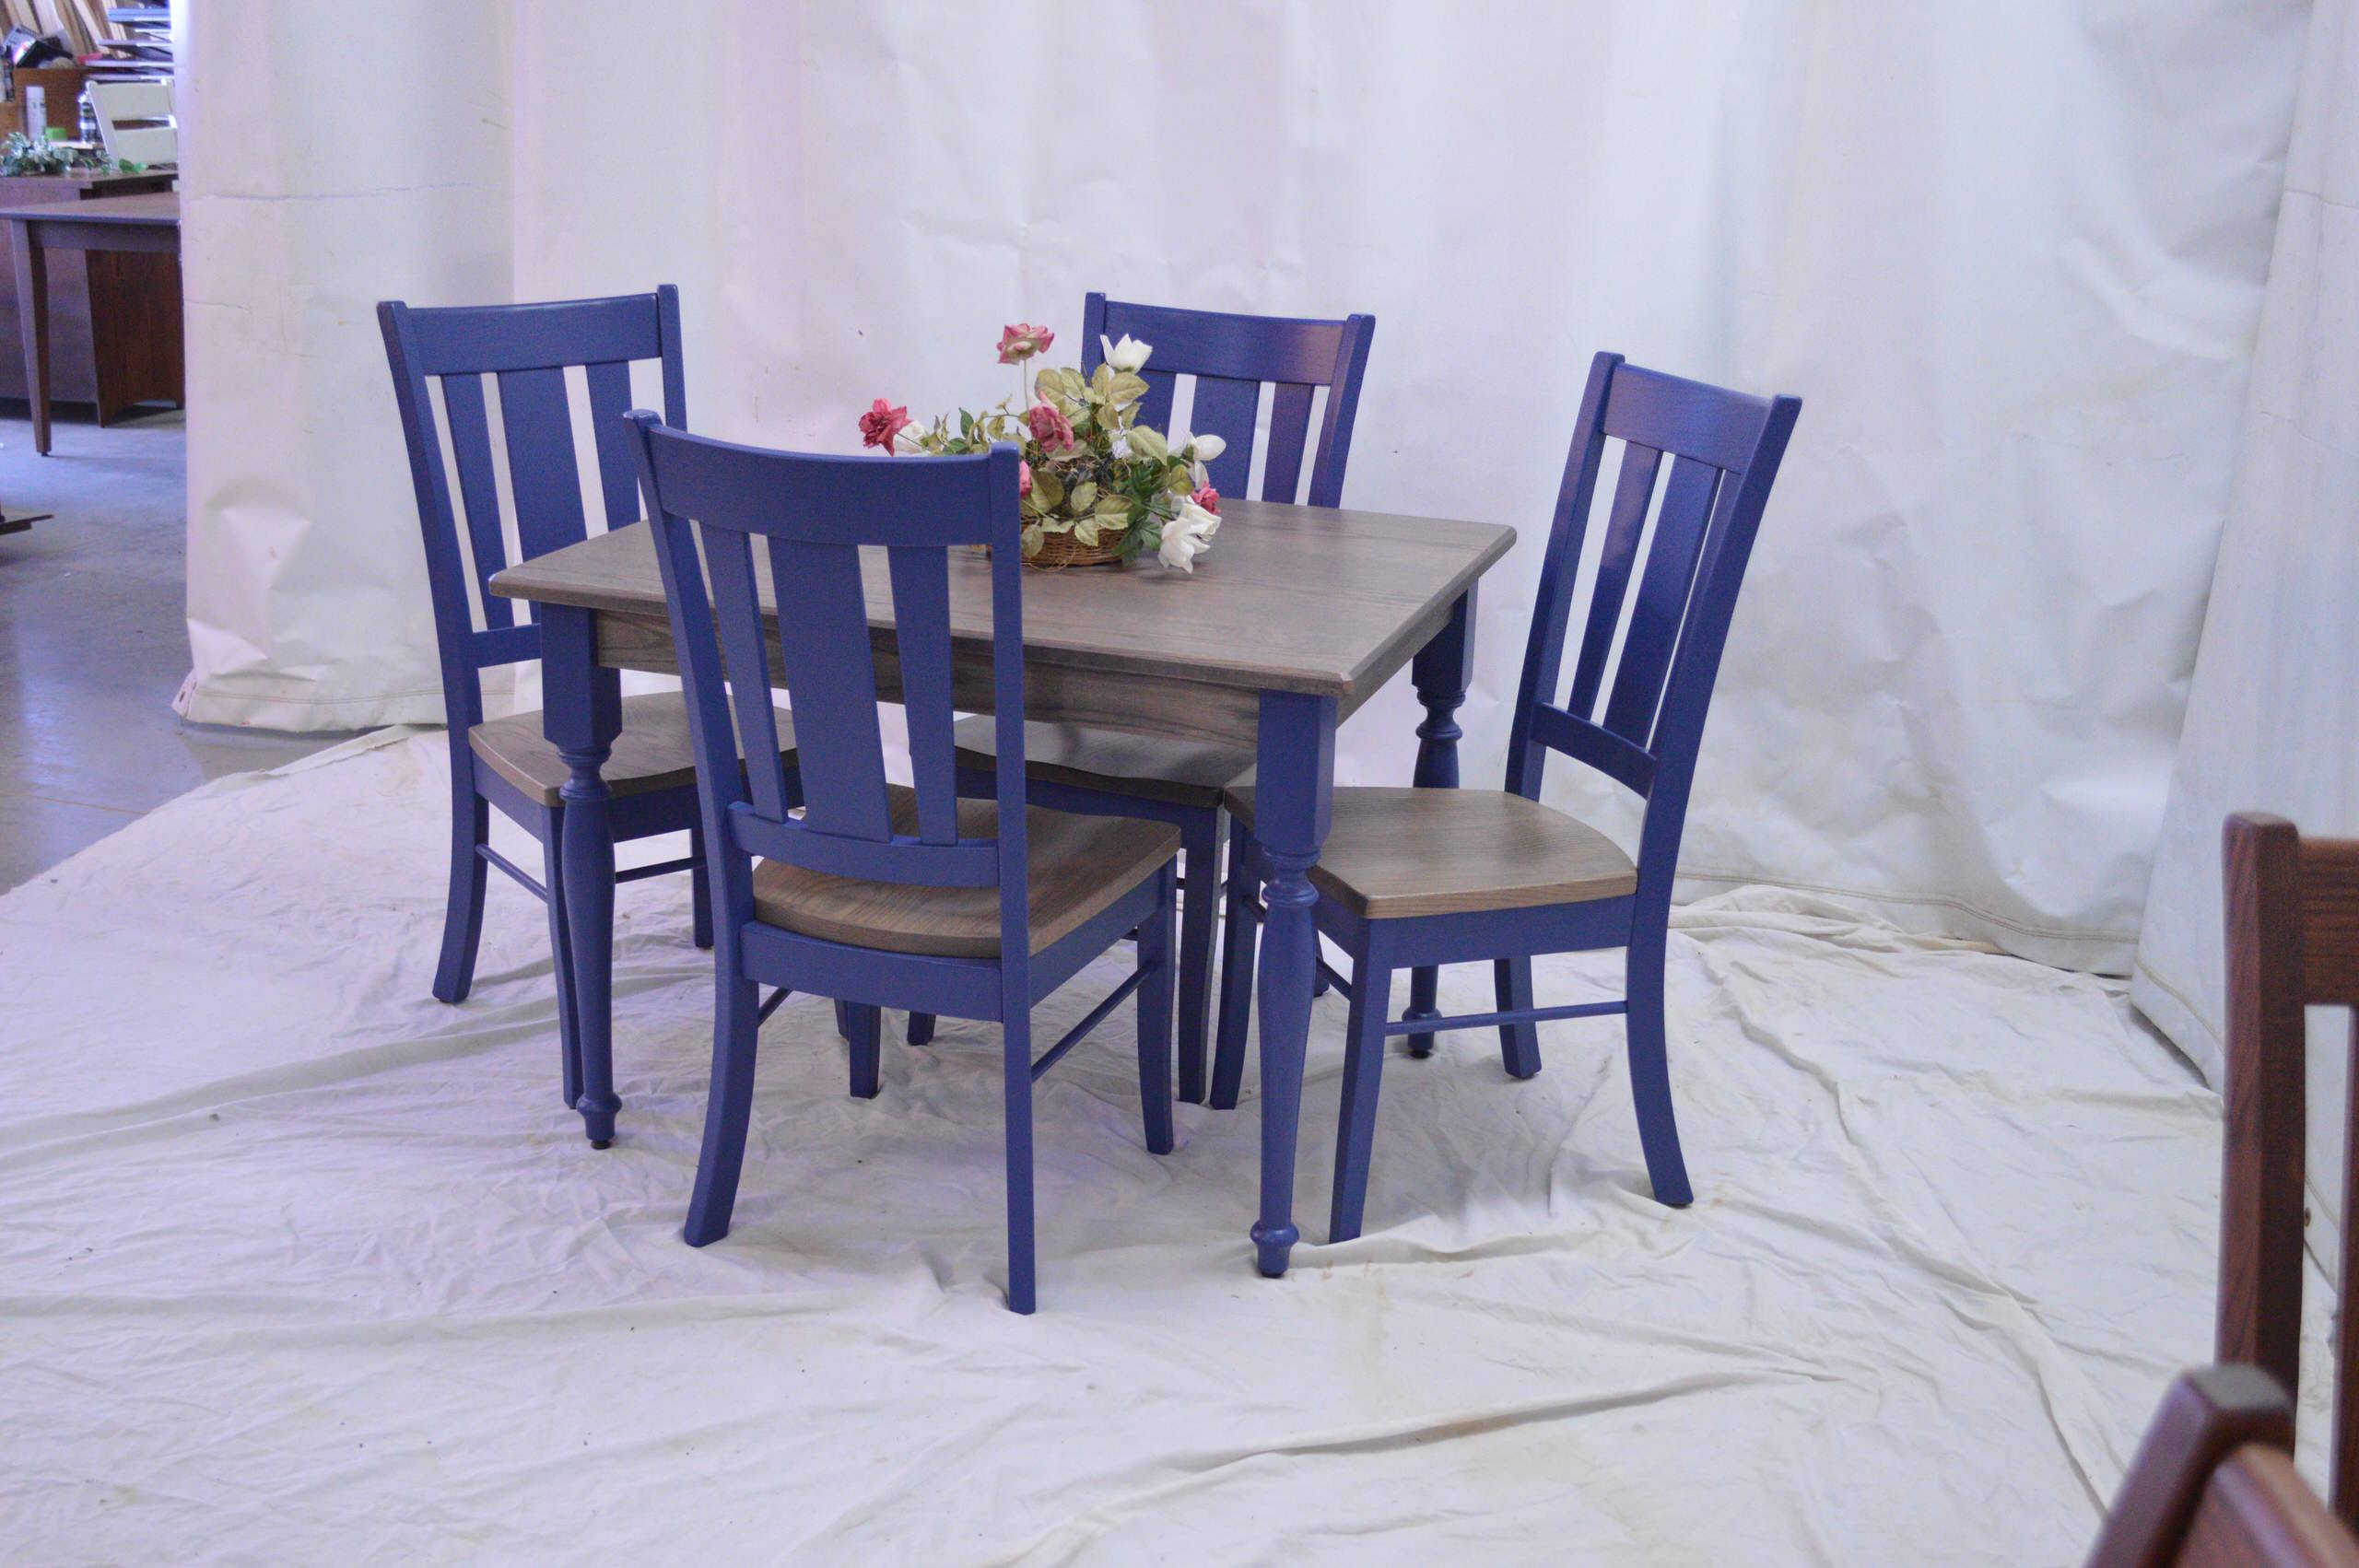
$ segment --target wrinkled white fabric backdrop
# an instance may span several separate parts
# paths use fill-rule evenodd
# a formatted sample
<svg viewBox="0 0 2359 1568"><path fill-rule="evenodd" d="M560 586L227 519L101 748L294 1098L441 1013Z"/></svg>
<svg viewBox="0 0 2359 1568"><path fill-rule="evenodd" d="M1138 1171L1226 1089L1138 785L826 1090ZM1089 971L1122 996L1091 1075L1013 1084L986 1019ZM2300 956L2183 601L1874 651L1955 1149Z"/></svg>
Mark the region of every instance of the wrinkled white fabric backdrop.
<svg viewBox="0 0 2359 1568"><path fill-rule="evenodd" d="M1926 11L1865 3L1524 6L682 6L526 4L490 18L453 4L381 7L363 19L278 1L196 11L202 88L191 179L193 717L316 727L438 715L408 489L370 301L545 297L684 285L693 423L719 435L847 450L855 411L880 393L925 411L1003 392L988 347L1002 322L1042 318L1072 338L1084 290L1216 308L1379 318L1346 501L1375 509L1513 521L1526 541L1485 586L1477 685L1465 712L1470 780L1496 780L1543 522L1590 354L1605 347L1674 371L1807 399L1738 619L1697 787L1686 863L1704 884L1764 880L1864 898L1908 926L1980 936L2054 963L2128 966L2228 486L2303 39L2299 2L2082 9L2036 5ZM1341 766L1355 780L1405 778L1416 711L1403 682L1345 729ZM371 51L400 67L299 90L265 64L309 43ZM1627 807L1563 780L1564 799L1626 833ZM506 52L504 99L484 57Z"/></svg>
<svg viewBox="0 0 2359 1568"><path fill-rule="evenodd" d="M2134 972L2134 1000L2218 1084L2225 1000L2220 844L2223 817L2238 810L2276 812L2315 835L2359 835L2359 694L2351 678L2359 616L2359 3L2321 0L2313 18L2235 491ZM2311 1013L2308 1158L2314 1212L2323 1223L2312 1246L2330 1271L2339 1255L2349 1018L2322 1011Z"/></svg>

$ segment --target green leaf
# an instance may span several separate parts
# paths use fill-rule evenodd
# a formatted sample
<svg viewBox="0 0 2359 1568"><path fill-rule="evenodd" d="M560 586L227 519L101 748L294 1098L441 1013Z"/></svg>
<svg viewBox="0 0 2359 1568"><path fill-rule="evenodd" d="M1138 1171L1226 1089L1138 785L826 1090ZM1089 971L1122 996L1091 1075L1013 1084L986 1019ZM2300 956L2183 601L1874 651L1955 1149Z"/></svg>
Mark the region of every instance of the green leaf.
<svg viewBox="0 0 2359 1568"><path fill-rule="evenodd" d="M1169 458L1169 451L1166 439L1160 433L1146 426L1134 426L1130 429L1128 438L1130 449L1133 455L1149 462L1160 465Z"/></svg>
<svg viewBox="0 0 2359 1568"><path fill-rule="evenodd" d="M1044 530L1040 526L1027 527L1020 535L1020 546L1023 556L1028 558L1038 555L1044 546L1045 539Z"/></svg>
<svg viewBox="0 0 2359 1568"><path fill-rule="evenodd" d="M1074 486L1068 493L1067 497L1074 512L1086 512L1094 507L1098 492L1098 486L1094 481L1085 480Z"/></svg>
<svg viewBox="0 0 2359 1568"><path fill-rule="evenodd" d="M1074 525L1072 532L1074 538L1083 545L1094 548L1098 544L1098 524L1094 519L1086 519Z"/></svg>
<svg viewBox="0 0 2359 1568"><path fill-rule="evenodd" d="M1115 373L1109 391L1118 403L1127 404L1135 403L1144 398L1148 390L1148 385L1142 377L1133 372L1123 371Z"/></svg>
<svg viewBox="0 0 2359 1568"><path fill-rule="evenodd" d="M961 436L971 437L975 423L974 416L968 412L963 409L958 412Z"/></svg>
<svg viewBox="0 0 2359 1568"><path fill-rule="evenodd" d="M1041 511L1052 510L1063 503L1067 495L1063 483L1055 473L1036 465L1033 471L1033 489L1031 498Z"/></svg>

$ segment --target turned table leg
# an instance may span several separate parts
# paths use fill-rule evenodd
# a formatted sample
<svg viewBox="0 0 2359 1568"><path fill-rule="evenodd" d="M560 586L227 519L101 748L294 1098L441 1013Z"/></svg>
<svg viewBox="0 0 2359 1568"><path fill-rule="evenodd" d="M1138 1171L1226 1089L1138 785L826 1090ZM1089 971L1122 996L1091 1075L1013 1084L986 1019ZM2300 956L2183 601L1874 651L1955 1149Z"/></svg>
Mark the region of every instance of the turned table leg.
<svg viewBox="0 0 2359 1568"><path fill-rule="evenodd" d="M611 984L616 861L609 813L610 790L600 774L620 726L619 673L596 664L595 613L576 607L549 605L542 611L546 733L567 765L570 774L559 791L565 806L559 848L575 987L574 1018L583 1088L575 1104L593 1148L609 1147L621 1104L613 1084Z"/></svg>
<svg viewBox="0 0 2359 1568"><path fill-rule="evenodd" d="M1458 743L1463 732L1454 719L1471 682L1475 591L1471 586L1454 604L1449 618L1413 660L1413 682L1427 716L1415 731L1420 741L1413 783L1417 788L1456 789L1460 784ZM1431 965L1412 968L1410 1001L1402 1015L1403 1021L1438 1017L1438 969ZM1409 1055L1429 1057L1435 1046L1431 1033L1406 1036Z"/></svg>
<svg viewBox="0 0 2359 1568"><path fill-rule="evenodd" d="M1283 1276L1298 1235L1291 1211L1303 1068L1318 944L1313 915L1317 895L1309 880L1330 826L1336 704L1332 698L1265 691L1261 699L1255 835L1268 869L1258 983L1262 1077L1262 1163L1259 1218L1251 1230L1258 1269L1268 1277Z"/></svg>

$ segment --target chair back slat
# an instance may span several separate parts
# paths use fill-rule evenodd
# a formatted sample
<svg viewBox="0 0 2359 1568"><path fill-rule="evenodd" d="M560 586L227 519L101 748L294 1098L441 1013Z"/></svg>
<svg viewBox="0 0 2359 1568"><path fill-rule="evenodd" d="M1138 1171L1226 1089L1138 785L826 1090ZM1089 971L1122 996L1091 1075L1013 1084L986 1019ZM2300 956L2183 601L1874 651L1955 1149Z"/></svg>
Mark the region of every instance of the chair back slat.
<svg viewBox="0 0 2359 1568"><path fill-rule="evenodd" d="M851 544L813 542L771 534L769 548L780 620L780 674L797 720L798 752L804 790L804 826L813 831L883 843L892 837L876 686L859 546Z"/></svg>
<svg viewBox="0 0 2359 1568"><path fill-rule="evenodd" d="M503 370L498 377L502 427L508 451L511 496L516 517L520 554L526 560L582 541L588 536L581 479L576 464L567 383L562 368Z"/></svg>
<svg viewBox="0 0 2359 1568"><path fill-rule="evenodd" d="M2300 1386L2306 1191L2308 1008L2359 1006L2359 840L2304 837L2293 823L2272 816L2244 813L2226 819L2223 842L2227 973L2221 1239L2216 1346L2220 1359L2252 1363L2289 1387ZM2333 1422L2328 1446L2331 1504L2344 1523L2359 1527L2359 1313L2338 1313L2331 1371ZM2358 1160L2344 1150L2341 1279L2359 1281ZM2344 1126L2359 1129L2359 1078L2345 1090ZM2353 1045L2359 1049L2359 1018L2353 1019Z"/></svg>
<svg viewBox="0 0 2359 1568"><path fill-rule="evenodd" d="M642 410L628 419L656 532L689 707L710 848L724 877L744 880L751 853L839 876L937 886L1001 887L1004 939L1019 942L1026 915L1022 769L1002 781L995 838L959 837L952 752L950 551L965 545L991 545L998 743L1021 756L1023 721L1016 448L968 457L893 460L809 456L730 445L674 431ZM875 650L869 611L878 555L893 614L900 698L910 739L916 813L897 820L886 784ZM756 729L773 684L785 686L794 714L803 815L792 818L778 748L747 742L742 786L719 685L725 680L742 728ZM757 544L768 553L779 659L774 670L764 661L765 617L752 561ZM699 539L709 590L697 569Z"/></svg>
<svg viewBox="0 0 2359 1568"><path fill-rule="evenodd" d="M1801 403L1792 397L1764 399L1644 370L1602 353L1593 363L1550 531L1510 738L1508 788L1537 800L1548 753L1562 754L1601 769L1649 801L1639 858L1641 895L1667 900L1695 759L1724 641L1752 543ZM1608 506L1568 698L1555 700L1574 609L1584 543L1607 446L1622 442L1621 468ZM1660 508L1653 501L1666 454L1672 461Z"/></svg>
<svg viewBox="0 0 2359 1568"><path fill-rule="evenodd" d="M513 626L514 602L489 594L488 579L507 565L504 532L486 402L480 375L454 375L442 379L444 410L460 485L461 497L483 616L488 628Z"/></svg>
<svg viewBox="0 0 2359 1568"><path fill-rule="evenodd" d="M898 545L887 552L896 626L909 629L898 637L898 676L903 695L908 746L918 804L918 837L930 844L954 843L957 837L951 649L949 635L947 556L945 551Z"/></svg>
<svg viewBox="0 0 2359 1568"><path fill-rule="evenodd" d="M1291 503L1299 497L1314 392L1328 388L1327 409L1311 464L1309 505L1338 506L1375 319L1357 314L1340 321L1292 319L1186 310L1116 301L1093 292L1086 300L1082 369L1091 374L1104 359L1100 339L1131 336L1152 345L1139 419L1170 435L1178 379L1194 380L1188 433L1218 435L1226 445L1221 456L1206 465L1209 481L1225 495L1247 495L1254 451L1262 386L1274 382L1262 499Z"/></svg>
<svg viewBox="0 0 2359 1568"><path fill-rule="evenodd" d="M1264 469L1263 497L1288 501L1300 493L1300 477L1315 388L1300 382L1279 382L1273 389L1269 446Z"/></svg>
<svg viewBox="0 0 2359 1568"><path fill-rule="evenodd" d="M1721 471L1694 459L1676 457L1664 486L1642 576L1631 605L1602 724L1606 730L1643 748L1649 744L1678 632L1691 593Z"/></svg>
<svg viewBox="0 0 2359 1568"><path fill-rule="evenodd" d="M761 600L752 537L716 530L705 536L704 563L710 577L722 663L727 673L735 734L742 738L749 792L756 810L767 817L784 819L791 802L782 767L765 765L779 755L773 707L768 695L779 683L762 633Z"/></svg>
<svg viewBox="0 0 2359 1568"><path fill-rule="evenodd" d="M1580 644L1571 692L1566 706L1575 714L1593 717L1606 665L1623 614L1625 594L1636 567L1662 454L1655 449L1634 443L1625 446L1602 542L1586 626Z"/></svg>
<svg viewBox="0 0 2359 1568"><path fill-rule="evenodd" d="M585 368L586 387L606 527L613 529L641 520L636 467L624 415L634 404L628 363L609 361L590 364Z"/></svg>
<svg viewBox="0 0 2359 1568"><path fill-rule="evenodd" d="M582 540L587 533L567 371L580 366L586 376L604 515L611 526L638 519L636 464L620 417L629 404L629 365L644 359L660 361L668 417L685 419L676 289L666 286L651 294L574 301L414 310L395 300L379 306L423 532L449 719L454 729L481 720L481 670L540 656L537 625L518 625L513 603L487 592L488 579L511 562L499 474L502 446L519 559ZM485 378L499 381L499 440L493 437ZM445 472L445 431L458 482L455 498ZM438 422L429 380L440 382L441 420Z"/></svg>
<svg viewBox="0 0 2359 1568"><path fill-rule="evenodd" d="M1226 443L1220 456L1205 465L1210 483L1224 494L1246 495L1254 449L1261 387L1258 381L1199 375L1195 380L1193 403L1189 421L1191 433L1217 435ZM1290 489L1282 497L1266 497L1291 502L1295 493Z"/></svg>

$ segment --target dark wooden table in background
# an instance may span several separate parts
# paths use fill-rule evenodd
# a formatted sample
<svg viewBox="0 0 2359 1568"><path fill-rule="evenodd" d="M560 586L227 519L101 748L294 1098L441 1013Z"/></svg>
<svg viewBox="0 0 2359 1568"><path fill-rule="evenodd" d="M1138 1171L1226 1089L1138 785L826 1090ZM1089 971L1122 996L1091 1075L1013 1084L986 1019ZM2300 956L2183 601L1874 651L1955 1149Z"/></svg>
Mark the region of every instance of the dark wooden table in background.
<svg viewBox="0 0 2359 1568"><path fill-rule="evenodd" d="M175 193L160 192L0 208L0 218L7 222L12 243L28 397L31 404L36 451L45 455L51 451L51 333L48 255L51 251L179 256L179 200ZM104 332L125 343L145 344L168 371L172 387L180 386L182 359L178 289L170 298L169 320L108 321L102 325L93 310L93 340Z"/></svg>

